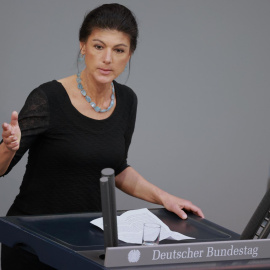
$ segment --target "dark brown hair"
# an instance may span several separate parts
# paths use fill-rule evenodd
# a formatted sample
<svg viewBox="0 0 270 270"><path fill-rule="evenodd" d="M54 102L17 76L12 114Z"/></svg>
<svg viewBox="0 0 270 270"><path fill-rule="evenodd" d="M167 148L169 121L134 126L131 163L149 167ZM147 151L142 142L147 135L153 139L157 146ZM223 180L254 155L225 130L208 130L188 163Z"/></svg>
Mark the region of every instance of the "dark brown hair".
<svg viewBox="0 0 270 270"><path fill-rule="evenodd" d="M92 33L93 29L97 28L104 29L117 30L122 32L126 34L130 37L130 49L132 53L135 51L137 45L138 33L138 26L134 15L129 9L122 5L115 3L111 4L105 4L98 7L88 13L84 19L79 32L79 40L82 42L86 42L88 38Z"/></svg>

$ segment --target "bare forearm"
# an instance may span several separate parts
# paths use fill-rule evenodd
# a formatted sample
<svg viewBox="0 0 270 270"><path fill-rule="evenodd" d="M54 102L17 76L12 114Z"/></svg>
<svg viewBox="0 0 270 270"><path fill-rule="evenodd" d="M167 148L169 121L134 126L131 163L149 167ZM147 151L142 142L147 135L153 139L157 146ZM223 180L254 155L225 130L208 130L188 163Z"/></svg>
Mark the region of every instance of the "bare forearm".
<svg viewBox="0 0 270 270"><path fill-rule="evenodd" d="M5 143L1 143L3 144L0 144L0 175L3 175L6 171L16 152L17 151L10 151L5 145Z"/></svg>
<svg viewBox="0 0 270 270"><path fill-rule="evenodd" d="M152 184L145 179L135 170L131 167L129 167L126 169L116 177L116 186L124 192L130 195L147 201L153 203L163 205L163 197L165 197L167 193L156 186Z"/></svg>
<svg viewBox="0 0 270 270"><path fill-rule="evenodd" d="M162 205L168 210L173 212L185 220L187 217L186 213L183 210L191 211L201 217L204 217L204 215L200 208L195 205L191 202L187 200L179 198L164 191L149 182L145 179L137 172L133 168L129 167L123 171L123 172L116 176L116 186L123 191L128 194L133 196L147 201L153 203Z"/></svg>

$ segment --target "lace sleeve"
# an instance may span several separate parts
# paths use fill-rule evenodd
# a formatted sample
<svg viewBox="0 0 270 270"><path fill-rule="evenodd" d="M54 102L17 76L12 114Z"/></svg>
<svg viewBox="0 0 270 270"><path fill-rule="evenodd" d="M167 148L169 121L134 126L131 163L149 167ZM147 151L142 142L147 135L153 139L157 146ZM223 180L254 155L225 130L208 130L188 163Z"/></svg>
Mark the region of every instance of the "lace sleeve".
<svg viewBox="0 0 270 270"><path fill-rule="evenodd" d="M31 92L19 114L19 124L21 131L21 136L20 147L16 153L7 170L4 175L8 174L13 167L18 163L25 153L38 138L40 134L46 131L49 125L49 106L46 94L45 94L41 88L37 88Z"/></svg>

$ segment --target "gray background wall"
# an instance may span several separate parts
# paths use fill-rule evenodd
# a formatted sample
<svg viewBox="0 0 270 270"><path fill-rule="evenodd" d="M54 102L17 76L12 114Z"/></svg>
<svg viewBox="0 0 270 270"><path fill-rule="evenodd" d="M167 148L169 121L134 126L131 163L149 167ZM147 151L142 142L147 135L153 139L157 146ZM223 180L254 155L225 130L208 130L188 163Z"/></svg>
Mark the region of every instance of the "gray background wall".
<svg viewBox="0 0 270 270"><path fill-rule="evenodd" d="M270 99L270 56L269 49L270 1L256 0L185 0L178 1L168 0L138 0L136 1L116 1L125 4L136 14L140 28L140 35L138 48L133 57L131 71L127 84L135 90L139 99L139 104L136 128L129 154L129 163L151 182L171 193L191 200L202 208L207 218L240 234L265 192L269 175L270 149L269 103ZM0 122L9 121L12 110L20 110L29 92L37 86L46 81L61 78L76 73L76 58L79 46L77 38L79 28L85 13L100 4L113 1L59 0L55 1L27 0L1 0L0 13ZM27 160L26 156L9 175L1 179L0 190L0 215L4 216L18 191ZM118 192L117 197L118 210L152 206L151 205ZM119 78L119 82L126 82L126 73Z"/></svg>

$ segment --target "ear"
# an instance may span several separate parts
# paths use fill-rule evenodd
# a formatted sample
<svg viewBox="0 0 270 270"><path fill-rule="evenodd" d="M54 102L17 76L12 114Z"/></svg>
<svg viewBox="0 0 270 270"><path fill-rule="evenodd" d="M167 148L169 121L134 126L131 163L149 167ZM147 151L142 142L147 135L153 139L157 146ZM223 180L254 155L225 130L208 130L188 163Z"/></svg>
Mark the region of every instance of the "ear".
<svg viewBox="0 0 270 270"><path fill-rule="evenodd" d="M126 62L129 62L133 53L131 52L130 51L128 61Z"/></svg>
<svg viewBox="0 0 270 270"><path fill-rule="evenodd" d="M80 42L80 50L81 54L85 54L85 42Z"/></svg>

